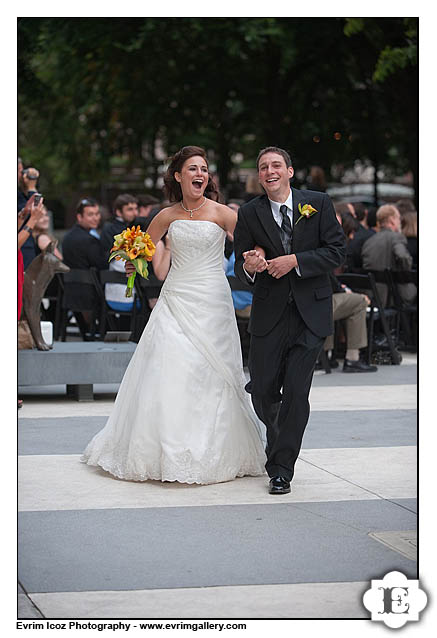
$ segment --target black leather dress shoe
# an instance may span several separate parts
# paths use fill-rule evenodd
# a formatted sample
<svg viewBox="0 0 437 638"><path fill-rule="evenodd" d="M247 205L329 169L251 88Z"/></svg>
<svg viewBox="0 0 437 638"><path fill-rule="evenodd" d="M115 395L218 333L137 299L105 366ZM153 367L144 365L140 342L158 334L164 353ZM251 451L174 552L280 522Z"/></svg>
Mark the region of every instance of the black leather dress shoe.
<svg viewBox="0 0 437 638"><path fill-rule="evenodd" d="M365 362L361 360L355 361L351 361L347 359L344 359L343 372L373 372L377 371L377 366L369 365Z"/></svg>
<svg viewBox="0 0 437 638"><path fill-rule="evenodd" d="M290 482L286 479L280 476L270 478L269 487L269 494L285 494L290 493L291 489L290 486Z"/></svg>

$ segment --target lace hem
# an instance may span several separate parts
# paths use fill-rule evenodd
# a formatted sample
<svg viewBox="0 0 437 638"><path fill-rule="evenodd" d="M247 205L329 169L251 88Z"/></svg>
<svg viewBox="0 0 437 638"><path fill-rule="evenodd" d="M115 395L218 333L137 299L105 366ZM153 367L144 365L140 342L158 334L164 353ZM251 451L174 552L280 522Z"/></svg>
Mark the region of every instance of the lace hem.
<svg viewBox="0 0 437 638"><path fill-rule="evenodd" d="M266 474L262 460L244 463L237 468L229 466L216 468L212 474L211 469L192 466L188 468L174 463L165 458L159 463L151 464L141 472L126 468L126 464L114 462L114 459L101 457L91 460L90 455L83 454L80 461L92 466L100 467L119 479L140 482L151 480L166 482L177 482L187 484L211 484L230 481L238 477L249 476L260 476Z"/></svg>

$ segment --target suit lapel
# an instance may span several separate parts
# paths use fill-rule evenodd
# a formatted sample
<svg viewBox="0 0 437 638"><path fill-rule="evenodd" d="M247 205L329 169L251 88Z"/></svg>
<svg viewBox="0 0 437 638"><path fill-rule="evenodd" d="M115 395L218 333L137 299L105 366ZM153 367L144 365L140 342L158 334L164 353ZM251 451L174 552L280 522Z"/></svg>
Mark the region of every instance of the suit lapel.
<svg viewBox="0 0 437 638"><path fill-rule="evenodd" d="M273 217L269 201L266 195L263 195L259 200L256 207L256 212L271 242L279 254L281 255L285 254L280 236L279 229Z"/></svg>

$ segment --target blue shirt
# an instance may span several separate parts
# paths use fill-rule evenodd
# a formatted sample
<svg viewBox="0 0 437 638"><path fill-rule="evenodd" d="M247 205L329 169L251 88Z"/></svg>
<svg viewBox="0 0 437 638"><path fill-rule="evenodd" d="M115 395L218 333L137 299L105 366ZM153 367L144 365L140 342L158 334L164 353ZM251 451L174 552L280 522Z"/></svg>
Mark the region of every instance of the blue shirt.
<svg viewBox="0 0 437 638"><path fill-rule="evenodd" d="M249 292L245 291L232 291L233 304L235 309L239 310L243 309L252 304L253 294ZM235 276L234 268L235 262L235 254L236 253L232 252L227 263L226 270L226 276Z"/></svg>

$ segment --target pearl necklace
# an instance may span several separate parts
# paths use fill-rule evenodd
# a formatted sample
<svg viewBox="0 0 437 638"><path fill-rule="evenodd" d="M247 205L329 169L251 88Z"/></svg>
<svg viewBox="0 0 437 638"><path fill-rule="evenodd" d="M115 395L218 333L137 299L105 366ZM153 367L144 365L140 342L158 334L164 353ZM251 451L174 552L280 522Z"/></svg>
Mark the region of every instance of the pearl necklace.
<svg viewBox="0 0 437 638"><path fill-rule="evenodd" d="M206 197L204 197L204 200L200 206L196 208L192 209L187 209L184 205L182 199L180 203L184 211L190 214L190 218L192 219L193 217L193 213L201 208L206 202Z"/></svg>

